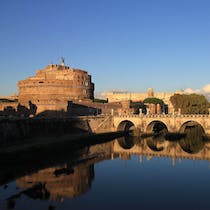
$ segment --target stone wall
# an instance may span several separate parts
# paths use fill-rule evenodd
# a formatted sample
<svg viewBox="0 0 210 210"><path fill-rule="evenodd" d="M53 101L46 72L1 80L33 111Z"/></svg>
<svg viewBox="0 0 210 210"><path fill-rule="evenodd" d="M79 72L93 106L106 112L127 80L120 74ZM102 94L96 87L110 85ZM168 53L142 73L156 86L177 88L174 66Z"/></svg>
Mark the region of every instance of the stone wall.
<svg viewBox="0 0 210 210"><path fill-rule="evenodd" d="M52 109L52 106L50 107L52 101L57 101L57 103L67 103L67 101L85 99L93 100L94 96L94 85L91 80L91 76L85 71L78 69L74 69L67 66L57 65L49 65L44 69L38 71L34 77L30 77L24 80L18 82L19 102L21 105L28 106L29 101L34 104L38 106L38 111L49 105L50 109ZM57 106L53 108L57 111Z"/></svg>
<svg viewBox="0 0 210 210"><path fill-rule="evenodd" d="M0 111L7 111L7 109L9 114L9 110L16 110L18 105L18 102L0 102Z"/></svg>
<svg viewBox="0 0 210 210"><path fill-rule="evenodd" d="M170 101L170 97L174 95L176 93L164 92L154 92L150 87L147 92L142 93L142 92L121 92L106 92L102 94L103 98L108 99L109 102L115 102L128 101L130 100L134 102L141 101L149 97L153 97L158 98L164 101L165 104L169 106L168 107L169 113L172 113L173 109L173 106L171 102ZM182 92L178 92L181 94L182 94Z"/></svg>
<svg viewBox="0 0 210 210"><path fill-rule="evenodd" d="M107 116L98 117L94 117L88 118L88 122L90 127L91 127L92 132L97 133L101 133L106 132L115 131L115 129L113 121L113 117L111 115L107 115Z"/></svg>
<svg viewBox="0 0 210 210"><path fill-rule="evenodd" d="M87 117L63 118L27 118L23 119L19 118L0 118L0 145L4 145L6 146L25 143L29 142L32 140L33 142L41 138L44 140L48 137L61 137L67 135L87 133L98 133L114 131L114 127L113 120L112 116L99 116L101 117L85 116Z"/></svg>
<svg viewBox="0 0 210 210"><path fill-rule="evenodd" d="M132 122L137 129L142 132L147 132L147 128L151 126L149 125L154 125L155 122L159 122L164 124L169 132L179 132L183 125L187 123L192 122L198 124L200 124L204 130L206 134L210 135L210 115L181 115L173 114L175 115L168 114L170 115L160 114L162 115L146 114L147 115L141 114L143 115L122 115L114 116L113 119L114 124L116 131L121 122L129 121Z"/></svg>
<svg viewBox="0 0 210 210"><path fill-rule="evenodd" d="M32 139L40 138L47 139L44 137L58 137L71 134L78 133L83 133L92 132L87 120L73 118L63 119L59 118L49 119L14 119L10 119L6 118L8 119L1 119L0 122L0 145L9 145L20 144L24 142L30 141Z"/></svg>

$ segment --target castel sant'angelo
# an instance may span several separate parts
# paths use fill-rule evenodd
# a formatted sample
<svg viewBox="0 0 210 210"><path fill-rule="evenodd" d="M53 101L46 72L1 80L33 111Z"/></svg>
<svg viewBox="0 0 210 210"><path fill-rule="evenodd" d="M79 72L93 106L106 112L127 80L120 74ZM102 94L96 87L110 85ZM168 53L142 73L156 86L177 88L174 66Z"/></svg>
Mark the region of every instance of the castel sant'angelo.
<svg viewBox="0 0 210 210"><path fill-rule="evenodd" d="M91 80L91 76L85 71L78 69L73 68L66 66L63 59L61 65L54 64L48 65L45 69L37 70L36 75L34 76L18 82L18 101L22 106L28 107L29 102L36 105L38 113L45 110L65 110L67 106L68 101L91 100L94 98L94 84Z"/></svg>
<svg viewBox="0 0 210 210"><path fill-rule="evenodd" d="M170 113L173 108L169 98L175 93L155 93L152 88L149 88L147 92L143 93L119 92L107 92L101 95L101 98L105 99L105 101L110 103L96 102L98 100L94 100L94 84L91 79L91 75L86 71L66 66L63 58L61 64L53 64L47 65L44 69L38 70L35 75L24 80L18 81L18 95L16 99L10 98L8 97L5 102L0 101L0 111L2 114L11 115L16 112L21 115L27 116L32 115L32 116L49 111L63 112L69 115L96 115L102 113L108 114L113 113L132 113L134 109L130 109L130 105L131 101L134 102L142 101L149 97L155 97L161 99L168 108L168 113ZM157 109L156 105L149 104L148 107L151 113L161 113L166 111L163 108Z"/></svg>

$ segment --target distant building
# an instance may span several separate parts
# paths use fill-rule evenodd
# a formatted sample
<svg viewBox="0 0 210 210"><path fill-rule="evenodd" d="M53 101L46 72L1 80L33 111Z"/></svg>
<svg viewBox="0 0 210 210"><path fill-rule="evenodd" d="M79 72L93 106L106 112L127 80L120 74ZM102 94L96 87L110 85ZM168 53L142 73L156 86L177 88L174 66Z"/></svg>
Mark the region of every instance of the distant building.
<svg viewBox="0 0 210 210"><path fill-rule="evenodd" d="M26 79L18 82L18 99L20 104L27 107L29 106L29 102L37 106L37 112L40 112L44 110L62 110L66 111L68 101L72 101L91 100L94 98L94 84L91 80L91 76L85 71L78 69L72 68L64 64L64 60L62 60L62 65L53 64L49 65L44 69L37 71L35 76Z"/></svg>
<svg viewBox="0 0 210 210"><path fill-rule="evenodd" d="M18 95L14 93L13 95L5 96L0 96L0 101L1 99L4 100L2 99L11 100L12 101L13 99L13 101L18 100Z"/></svg>
<svg viewBox="0 0 210 210"><path fill-rule="evenodd" d="M177 93L183 94L184 93L179 91L175 92L154 92L153 88L149 88L147 92L134 92L118 91L114 91L102 93L102 97L105 99L108 99L108 102L119 102L129 100L134 101L132 102L142 101L147 98L149 97L153 97L161 99L168 107L169 114L173 110L173 106L171 102L170 101L170 97Z"/></svg>
<svg viewBox="0 0 210 210"><path fill-rule="evenodd" d="M3 111L5 113L3 114L10 115L14 114L14 112L15 112L18 105L18 97L15 93L14 95L6 96L0 96L0 117Z"/></svg>

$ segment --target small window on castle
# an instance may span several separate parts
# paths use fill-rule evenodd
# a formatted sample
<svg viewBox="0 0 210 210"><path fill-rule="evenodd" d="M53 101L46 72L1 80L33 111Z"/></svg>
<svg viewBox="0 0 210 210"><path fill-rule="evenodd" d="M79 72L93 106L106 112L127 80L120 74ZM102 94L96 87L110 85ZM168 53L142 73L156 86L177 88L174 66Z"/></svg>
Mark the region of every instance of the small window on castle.
<svg viewBox="0 0 210 210"><path fill-rule="evenodd" d="M39 83L45 83L43 81L39 81Z"/></svg>

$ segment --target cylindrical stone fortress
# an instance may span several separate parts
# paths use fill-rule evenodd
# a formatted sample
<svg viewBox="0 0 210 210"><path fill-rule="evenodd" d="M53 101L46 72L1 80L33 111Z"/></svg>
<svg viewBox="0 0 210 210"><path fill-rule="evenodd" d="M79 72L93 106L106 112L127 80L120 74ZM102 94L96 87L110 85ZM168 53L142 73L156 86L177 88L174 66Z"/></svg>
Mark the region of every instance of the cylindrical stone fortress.
<svg viewBox="0 0 210 210"><path fill-rule="evenodd" d="M64 65L64 63L60 65L51 64L44 69L38 70L35 76L26 79L18 82L19 99L19 103L27 107L29 103L29 101L34 104L38 105L57 104L65 104L69 101L74 101L88 99L92 100L94 97L94 83L91 82L91 76L85 71L79 69L75 69Z"/></svg>

